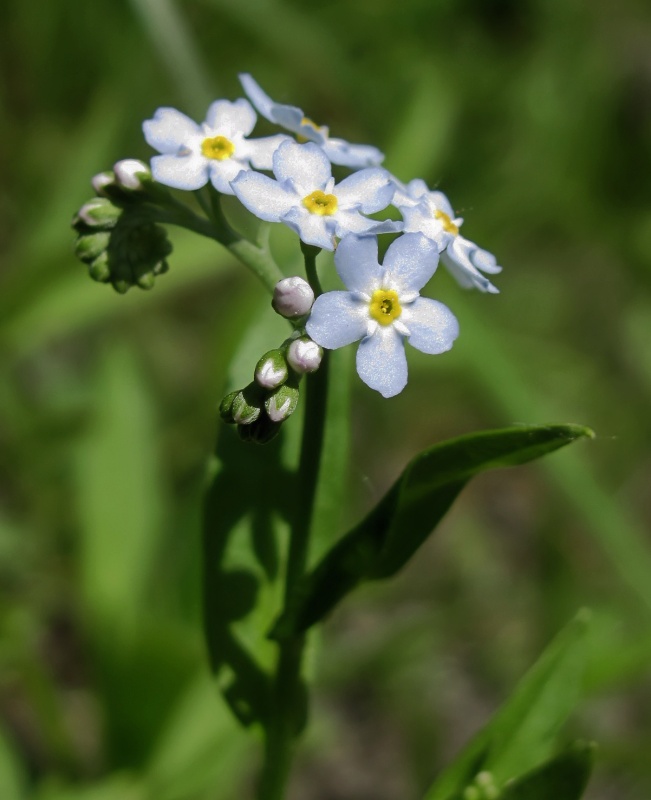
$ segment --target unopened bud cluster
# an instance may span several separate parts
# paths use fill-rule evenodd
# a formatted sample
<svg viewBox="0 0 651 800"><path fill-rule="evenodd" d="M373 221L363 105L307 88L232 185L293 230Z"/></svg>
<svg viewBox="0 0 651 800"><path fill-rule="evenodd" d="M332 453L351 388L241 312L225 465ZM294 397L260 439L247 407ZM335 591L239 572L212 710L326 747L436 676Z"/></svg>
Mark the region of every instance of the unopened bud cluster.
<svg viewBox="0 0 651 800"><path fill-rule="evenodd" d="M168 270L167 258L172 250L165 229L154 222L147 201L161 191L152 181L149 169L143 162L129 159L117 163L112 172L100 173L93 178L92 184L97 196L83 205L73 219L73 227L79 235L75 243L75 253L80 260L87 264L90 277L98 282L111 283L116 291L124 293L133 285L147 290L154 285L155 278Z"/></svg>
<svg viewBox="0 0 651 800"><path fill-rule="evenodd" d="M232 392L223 399L220 405L220 415L225 422L237 425L238 432L242 439L263 444L274 438L282 425L296 410L299 399L299 383L302 375L317 370L323 357L323 350L308 337L295 334L279 348L267 352L259 360L255 368L253 381L244 389Z"/></svg>

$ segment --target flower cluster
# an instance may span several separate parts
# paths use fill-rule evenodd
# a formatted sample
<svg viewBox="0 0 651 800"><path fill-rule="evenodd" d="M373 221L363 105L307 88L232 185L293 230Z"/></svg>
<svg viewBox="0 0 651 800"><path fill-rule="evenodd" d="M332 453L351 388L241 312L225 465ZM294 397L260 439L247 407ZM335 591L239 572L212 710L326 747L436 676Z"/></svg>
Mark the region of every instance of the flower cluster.
<svg viewBox="0 0 651 800"><path fill-rule="evenodd" d="M357 370L363 381L387 398L401 392L407 381L406 342L425 353L438 354L450 349L459 332L454 314L440 302L419 295L437 269L439 260L461 286L491 293L498 291L489 278L501 270L494 256L461 235L462 218L457 216L445 195L418 178L404 184L381 165L385 156L375 147L331 137L327 127L314 122L298 107L274 102L249 74L239 76L247 99L214 101L200 125L174 108L160 108L142 125L146 141L159 153L151 158L151 185L196 192L206 186L213 192L212 207L217 207L219 195L233 195L261 221L282 223L296 232L303 244L335 252L335 268L346 289L319 295L310 311L315 281L302 299L306 309L287 314L299 338L307 336L302 347L334 349L358 341ZM240 426L251 425L257 408L257 420L268 398L259 394L271 390L265 383L258 370L255 386L239 393L223 415ZM104 227L100 238L80 242L80 257L92 264L93 277L112 280L94 250L106 239ZM286 132L260 138L251 138L259 114ZM294 289L291 283L277 289L274 306L280 313ZM398 235L388 248L381 264L378 255L378 235L386 233ZM138 170L124 167L123 185L138 188ZM392 206L402 218L378 220L372 216ZM349 169L351 174L338 181L332 176L332 165ZM84 237L94 223L81 221ZM98 192L105 194L104 185L98 176ZM125 259L138 260L137 249ZM277 367L267 367L273 381ZM152 279L134 278L141 286ZM274 422L274 410L266 416ZM106 180L115 182L116 174Z"/></svg>

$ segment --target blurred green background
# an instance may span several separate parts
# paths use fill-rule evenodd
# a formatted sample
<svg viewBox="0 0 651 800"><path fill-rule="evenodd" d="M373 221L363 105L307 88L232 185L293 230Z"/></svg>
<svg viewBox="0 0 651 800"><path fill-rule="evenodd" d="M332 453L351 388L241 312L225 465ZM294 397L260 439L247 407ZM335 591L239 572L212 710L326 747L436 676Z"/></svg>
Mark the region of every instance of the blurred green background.
<svg viewBox="0 0 651 800"><path fill-rule="evenodd" d="M298 0L115 0L109 2L4 0L1 37L0 226L0 797L4 800L227 800L249 796L257 762L256 745L235 725L209 679L200 631L199 506L205 463L216 433L215 413L230 356L265 296L252 277L214 244L175 230L171 268L150 293L133 290L124 298L90 280L72 254L71 215L92 194L88 179L122 157L150 157L139 126L159 106L172 105L200 119L211 99L240 97L237 71L250 71L275 100L297 104L336 135L384 148L387 167L403 180L420 177L444 190L466 219L464 234L499 256L498 297L464 293L443 273L430 288L458 314L462 333L451 353L435 359L410 351L411 383L389 402L355 381L350 519L377 499L409 458L429 443L476 429L518 423L577 422L593 426L598 437L533 466L483 476L463 494L438 534L393 584L360 590L330 619L314 652L313 728L301 754L291 797L303 800L400 800L421 797L434 776L502 701L554 632L583 605L594 610L584 701L567 734L599 741L598 768L587 798L644 800L651 796L651 491L651 201L651 14L647 0L424 0L305 3ZM279 230L273 242L293 273L299 256L295 241Z"/></svg>

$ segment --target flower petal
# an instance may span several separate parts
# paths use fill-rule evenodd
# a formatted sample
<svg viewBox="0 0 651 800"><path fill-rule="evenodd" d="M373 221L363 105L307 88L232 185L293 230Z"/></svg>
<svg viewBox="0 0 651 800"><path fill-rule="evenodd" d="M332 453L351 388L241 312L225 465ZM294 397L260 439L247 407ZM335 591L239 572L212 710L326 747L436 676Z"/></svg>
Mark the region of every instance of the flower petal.
<svg viewBox="0 0 651 800"><path fill-rule="evenodd" d="M328 349L336 349L362 339L366 334L368 318L367 304L355 298L350 292L340 291L332 291L321 295L316 299L306 324L306 330L309 336L319 345Z"/></svg>
<svg viewBox="0 0 651 800"><path fill-rule="evenodd" d="M335 193L338 199L340 208L351 208L358 207L363 213L373 213L384 209L391 203L395 190L395 186L388 171L382 168L376 167L361 170L349 176L336 186Z"/></svg>
<svg viewBox="0 0 651 800"><path fill-rule="evenodd" d="M173 108L164 107L156 110L153 119L147 120L142 125L144 136L148 144L161 153L177 153L180 148L193 138L201 135L201 129L194 121L181 112Z"/></svg>
<svg viewBox="0 0 651 800"><path fill-rule="evenodd" d="M376 236L360 236L350 235L343 238L337 248L334 258L336 270L347 289L353 292L363 292L369 295L379 287L383 271L378 262L378 242Z"/></svg>
<svg viewBox="0 0 651 800"><path fill-rule="evenodd" d="M347 167L353 169L357 169L367 167L374 167L380 165L384 159L384 154L378 149L369 145L352 144L342 139L334 138L327 138L323 144L323 148L330 161L335 164Z"/></svg>
<svg viewBox="0 0 651 800"><path fill-rule="evenodd" d="M160 183L170 187L189 191L199 189L207 183L209 178L208 164L206 159L196 154L191 154L180 156L167 154L155 156L151 159L151 169L154 180Z"/></svg>
<svg viewBox="0 0 651 800"><path fill-rule="evenodd" d="M469 254L470 259L475 267L484 272L491 274L497 274L502 271L502 267L497 264L496 256L481 248L477 247L474 251Z"/></svg>
<svg viewBox="0 0 651 800"><path fill-rule="evenodd" d="M452 220L454 220L456 216L455 212L445 194L440 191L433 191L428 193L429 202L438 210L442 211Z"/></svg>
<svg viewBox="0 0 651 800"><path fill-rule="evenodd" d="M480 249L473 243L461 236L456 236L453 241L441 255L441 260L443 264L462 287L467 288L476 288L483 292L494 293L500 292L478 269L479 264L488 264L487 271L493 274L502 269L492 262L494 257L486 251ZM483 254L477 259L477 251Z"/></svg>
<svg viewBox="0 0 651 800"><path fill-rule="evenodd" d="M240 98L234 102L223 100L218 100L212 103L208 110L206 117L207 126L222 135L230 139L236 134L249 135L255 126L257 117L250 103L245 98Z"/></svg>
<svg viewBox="0 0 651 800"><path fill-rule="evenodd" d="M280 181L291 180L299 187L309 193L314 190L323 189L331 176L331 164L320 146L314 143L298 144L290 139L279 146L273 157L273 172Z"/></svg>
<svg viewBox="0 0 651 800"><path fill-rule="evenodd" d="M256 169L271 170L273 165L273 156L275 152L282 143L290 138L282 133L277 135L255 139L241 140L238 144L237 152L241 154L242 158L249 160Z"/></svg>
<svg viewBox="0 0 651 800"><path fill-rule="evenodd" d="M437 245L421 233L405 233L394 241L388 248L383 261L383 268L390 284L387 288L393 288L400 294L407 294L420 291L427 283L437 269L439 257Z"/></svg>
<svg viewBox="0 0 651 800"><path fill-rule="evenodd" d="M298 201L296 194L288 188L267 176L250 170L246 171L242 170L231 183L234 194L238 197L244 206L256 216L266 221L279 222L281 217L287 213Z"/></svg>
<svg viewBox="0 0 651 800"><path fill-rule="evenodd" d="M234 191L230 183L238 176L241 171L250 171L249 165L237 159L230 158L221 161L217 160L210 160L209 167L210 181L217 191L226 194L233 195Z"/></svg>
<svg viewBox="0 0 651 800"><path fill-rule="evenodd" d="M294 206L280 219L296 232L303 242L331 251L335 249L335 223L333 218L309 213L305 209Z"/></svg>
<svg viewBox="0 0 651 800"><path fill-rule="evenodd" d="M301 124L304 117L302 110L296 107L276 103L266 94L250 74L239 74L240 82L249 99L260 114L268 120L284 127L294 132L298 132L301 128Z"/></svg>
<svg viewBox="0 0 651 800"><path fill-rule="evenodd" d="M336 213L333 218L337 237L342 238L352 234L362 234L374 232L385 232L386 223L380 223L376 220L369 219L356 210L345 210ZM376 230L381 227L383 230Z"/></svg>
<svg viewBox="0 0 651 800"><path fill-rule="evenodd" d="M408 371L403 339L401 335L396 331L393 325L387 326L378 326L373 334L364 338L360 343L357 353L356 363L359 376L369 387L378 391L386 398L394 396L401 392L407 383Z"/></svg>
<svg viewBox="0 0 651 800"><path fill-rule="evenodd" d="M439 252L445 249L451 242L454 238L454 234L445 230L441 219L437 219L434 215L431 207L428 202L421 202L413 206L403 206L400 208L404 221L404 228L405 232L414 233L421 233L436 244Z"/></svg>
<svg viewBox="0 0 651 800"><path fill-rule="evenodd" d="M419 297L413 303L403 306L403 312L400 319L409 329L410 335L408 340L412 346L425 353L432 354L438 354L449 350L459 333L459 326L456 318L450 310L444 304L430 298Z"/></svg>

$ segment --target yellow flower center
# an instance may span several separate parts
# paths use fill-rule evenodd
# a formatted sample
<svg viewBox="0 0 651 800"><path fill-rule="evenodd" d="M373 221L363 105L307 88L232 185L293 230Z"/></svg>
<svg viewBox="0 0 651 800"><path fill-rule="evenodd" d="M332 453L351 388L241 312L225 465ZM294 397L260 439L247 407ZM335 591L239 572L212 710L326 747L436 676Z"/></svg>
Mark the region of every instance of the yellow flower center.
<svg viewBox="0 0 651 800"><path fill-rule="evenodd" d="M454 224L448 214L437 209L434 213L434 217L442 222L443 228L446 232L456 235L459 233L459 229L457 225Z"/></svg>
<svg viewBox="0 0 651 800"><path fill-rule="evenodd" d="M310 127L316 131L320 131L322 129L314 121L307 117L303 117L301 121L301 125ZM297 141L300 143L304 143L310 141L308 138L301 134L297 134Z"/></svg>
<svg viewBox="0 0 651 800"><path fill-rule="evenodd" d="M372 317L382 325L386 326L390 324L401 315L402 309L399 300L397 292L393 290L379 289L373 292L369 306L369 310Z"/></svg>
<svg viewBox="0 0 651 800"><path fill-rule="evenodd" d="M201 150L204 157L221 161L230 158L235 151L235 146L230 140L223 136L217 136L204 139L201 146Z"/></svg>
<svg viewBox="0 0 651 800"><path fill-rule="evenodd" d="M326 194L320 190L316 190L302 200L303 206L311 213L323 216L329 216L335 214L338 208L338 204L336 196L332 194Z"/></svg>

